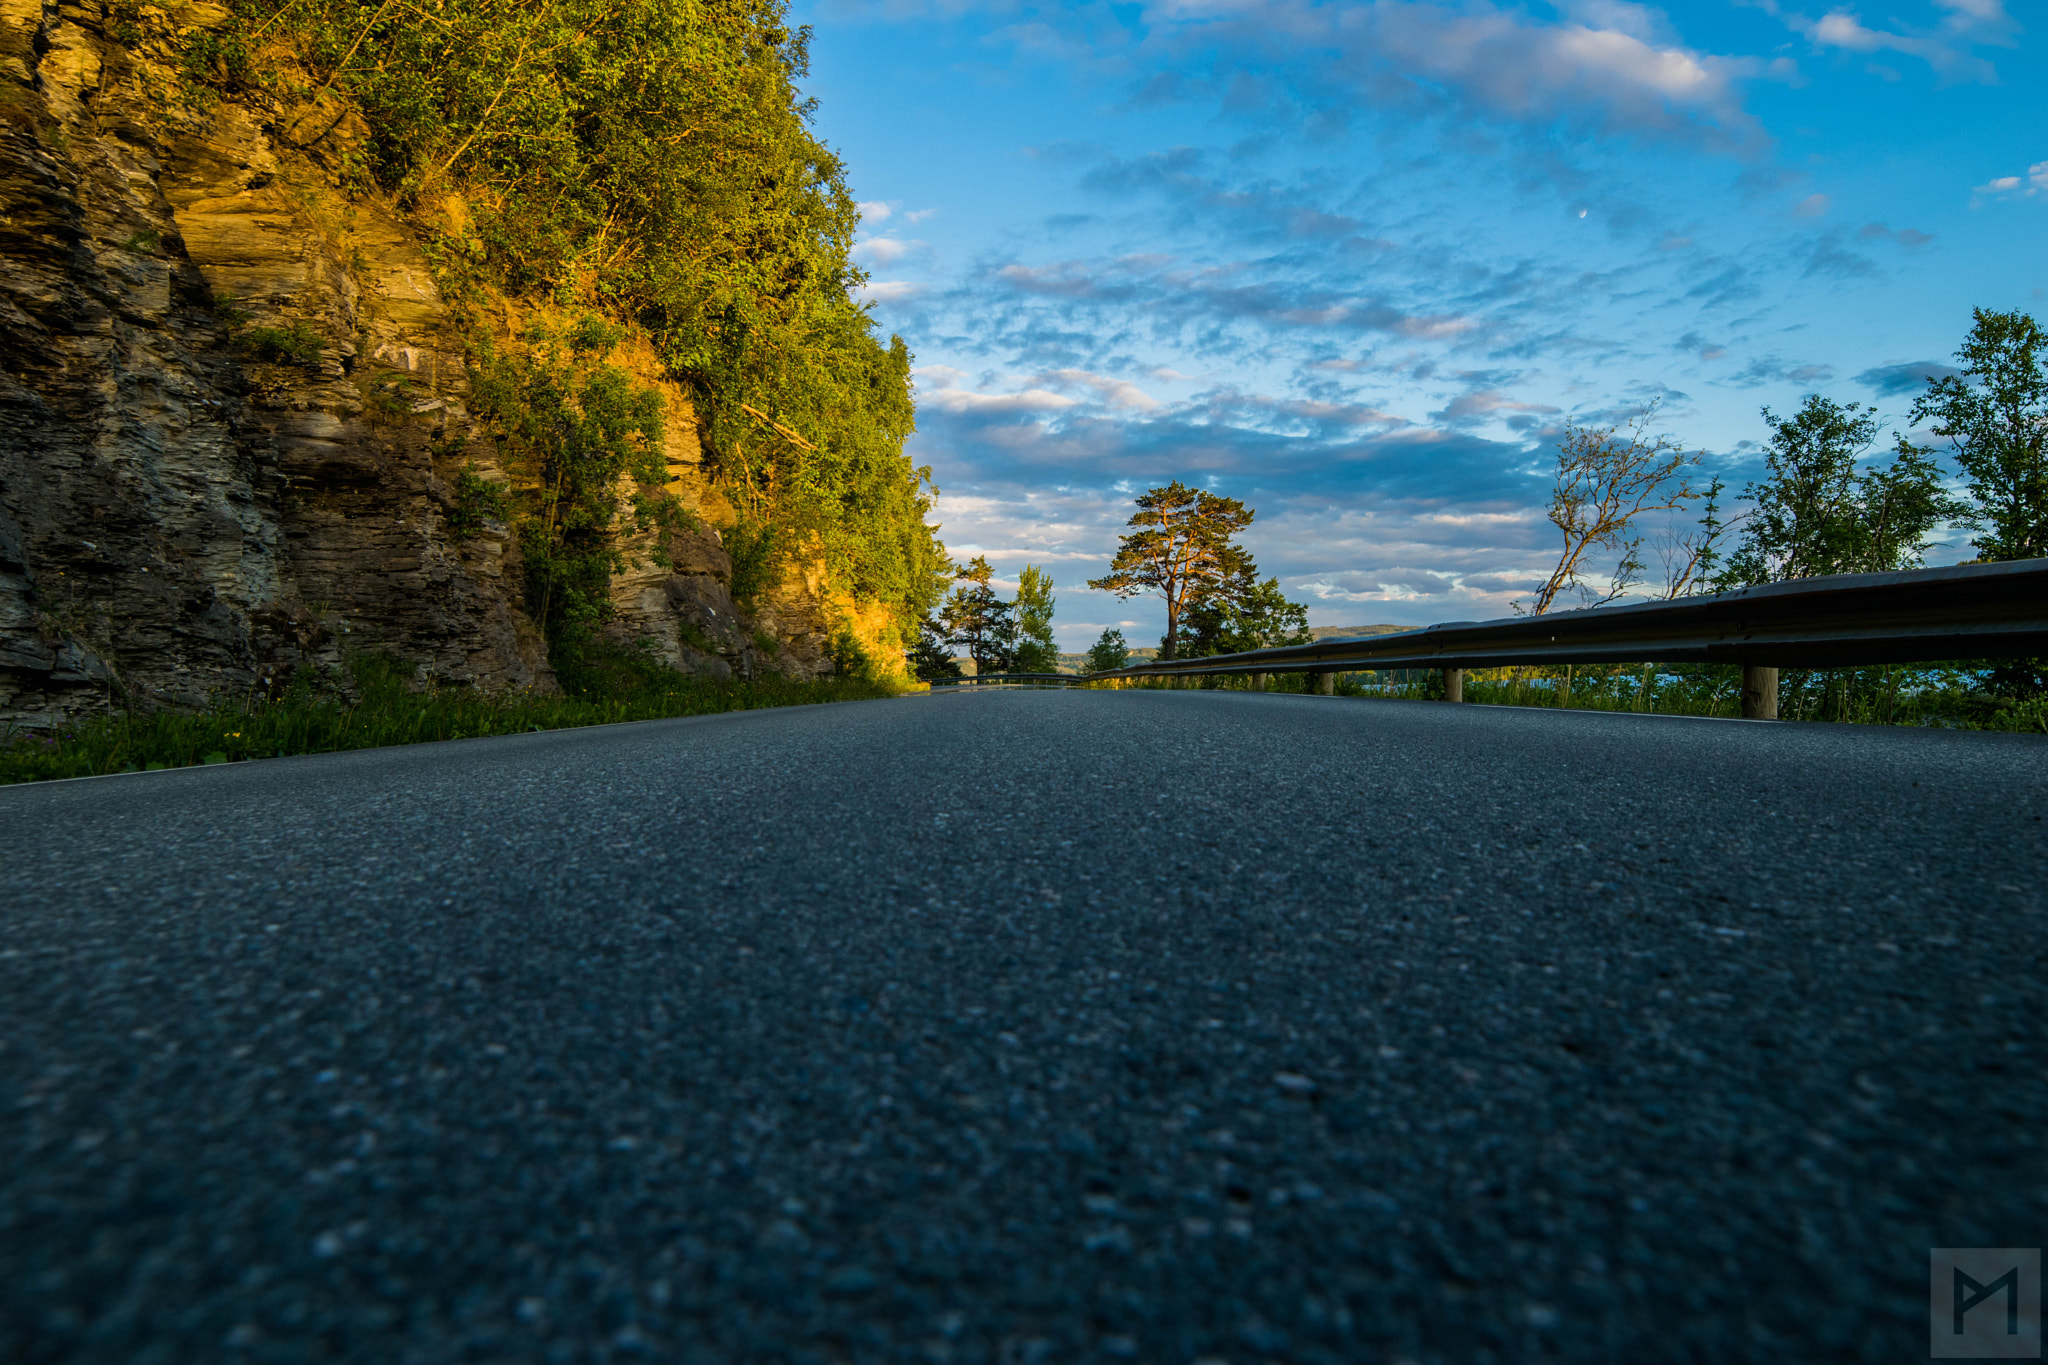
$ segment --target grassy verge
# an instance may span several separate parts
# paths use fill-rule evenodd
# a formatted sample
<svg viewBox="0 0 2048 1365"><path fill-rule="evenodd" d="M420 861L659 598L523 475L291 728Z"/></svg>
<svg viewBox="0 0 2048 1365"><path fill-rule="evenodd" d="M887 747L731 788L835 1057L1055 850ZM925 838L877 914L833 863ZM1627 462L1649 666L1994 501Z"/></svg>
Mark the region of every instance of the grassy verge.
<svg viewBox="0 0 2048 1365"><path fill-rule="evenodd" d="M1992 669L1985 663L1966 661L1950 664L1819 670L1783 670L1780 675L1780 719L2041 733L2048 733L2048 695L2025 699L1995 694L1985 686ZM1740 714L1741 669L1731 666L1703 665L1619 666L1573 669L1538 667L1467 672L1463 697L1469 703L1735 718ZM1436 669L1339 673L1334 690L1340 695L1401 700L1441 700L1443 679ZM1269 676L1267 690L1298 693L1313 690L1310 673ZM1229 677L1182 684L1238 689L1250 686L1245 678ZM1164 686L1148 680L1139 686Z"/></svg>
<svg viewBox="0 0 2048 1365"><path fill-rule="evenodd" d="M774 679L725 683L701 683L639 656L615 653L558 670L565 695L485 694L466 689L408 690L405 670L382 658L358 660L352 668L352 699L301 687L266 705L227 704L201 712L122 713L86 720L47 736L0 732L0 784L148 770L773 707L889 697L902 689L864 676L803 682Z"/></svg>

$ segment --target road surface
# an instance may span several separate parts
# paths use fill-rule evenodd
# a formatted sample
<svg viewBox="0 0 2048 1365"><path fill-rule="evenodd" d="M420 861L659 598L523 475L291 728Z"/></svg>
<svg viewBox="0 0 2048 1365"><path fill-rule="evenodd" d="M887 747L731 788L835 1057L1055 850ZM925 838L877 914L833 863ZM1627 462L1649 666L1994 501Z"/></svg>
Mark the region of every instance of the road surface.
<svg viewBox="0 0 2048 1365"><path fill-rule="evenodd" d="M2048 1219L2044 846L2048 742L2014 736L1693 720L1278 695L998 691L762 712L0 789L0 1360L39 1362L978 1362L1757 1361L1926 1359L1929 1248L2042 1246Z"/></svg>

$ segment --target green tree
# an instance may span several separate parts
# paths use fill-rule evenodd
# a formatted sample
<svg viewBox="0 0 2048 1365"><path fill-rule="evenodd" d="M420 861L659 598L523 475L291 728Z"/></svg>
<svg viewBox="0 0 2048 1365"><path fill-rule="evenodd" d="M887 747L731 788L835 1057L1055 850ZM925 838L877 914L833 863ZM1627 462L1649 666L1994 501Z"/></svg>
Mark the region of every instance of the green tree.
<svg viewBox="0 0 2048 1365"><path fill-rule="evenodd" d="M1089 650L1087 666L1090 672L1102 672L1122 669L1128 664L1130 656L1128 645L1120 629L1105 628L1098 640Z"/></svg>
<svg viewBox="0 0 2048 1365"><path fill-rule="evenodd" d="M1187 487L1177 480L1166 486L1152 489L1135 499L1138 509L1127 524L1134 529L1123 536L1109 575L1088 582L1090 588L1112 592L1125 599L1146 591L1163 597L1167 611L1167 630L1162 642L1162 658L1176 658L1183 613L1225 590L1250 560L1234 538L1253 522L1255 514L1238 500Z"/></svg>
<svg viewBox="0 0 2048 1365"><path fill-rule="evenodd" d="M914 676L922 681L961 678L961 670L951 651L951 643L944 629L928 615L921 619L917 642L906 654L906 661Z"/></svg>
<svg viewBox="0 0 2048 1365"><path fill-rule="evenodd" d="M1767 477L1744 490L1754 506L1726 572L1726 587L1842 573L1890 571L1918 564L1929 532L1957 512L1929 453L1901 439L1890 466L1858 467L1881 429L1874 409L1810 395L1798 413L1783 419L1765 408L1762 416L1772 432L1766 457Z"/></svg>
<svg viewBox="0 0 2048 1365"><path fill-rule="evenodd" d="M1035 566L1027 564L1021 574L1015 606L1019 639L1015 661L1016 670L1023 672L1052 673L1058 670L1058 650L1051 628L1054 611L1054 583L1050 576Z"/></svg>
<svg viewBox="0 0 2048 1365"><path fill-rule="evenodd" d="M1011 604L997 595L990 586L993 570L984 556L976 556L957 574L961 584L943 606L942 618L952 643L966 647L980 674L1010 672L1015 666L1018 641L1018 629Z"/></svg>
<svg viewBox="0 0 2048 1365"><path fill-rule="evenodd" d="M607 360L621 333L587 321L562 338L532 332L528 354L515 358L484 351L471 375L472 401L530 485L517 526L527 577L527 600L555 648L580 645L611 610L607 585L619 565L615 539L622 524L621 483L633 487L631 524L642 529L680 516L673 502L659 491L666 477L662 454L663 415L659 392L640 388Z"/></svg>
<svg viewBox="0 0 2048 1365"><path fill-rule="evenodd" d="M1247 555L1237 574L1221 589L1188 611L1179 657L1194 658L1308 642L1309 636L1304 605L1287 600L1274 576L1259 582L1256 567Z"/></svg>
<svg viewBox="0 0 2048 1365"><path fill-rule="evenodd" d="M1936 434L1947 439L1972 500L1963 522L1981 533L1972 541L1982 560L2004 561L2048 556L2048 336L2032 316L2018 311L2004 313L1975 309L1972 331L1956 354L1963 373L1933 380L1910 412L1913 423L1930 421Z"/></svg>

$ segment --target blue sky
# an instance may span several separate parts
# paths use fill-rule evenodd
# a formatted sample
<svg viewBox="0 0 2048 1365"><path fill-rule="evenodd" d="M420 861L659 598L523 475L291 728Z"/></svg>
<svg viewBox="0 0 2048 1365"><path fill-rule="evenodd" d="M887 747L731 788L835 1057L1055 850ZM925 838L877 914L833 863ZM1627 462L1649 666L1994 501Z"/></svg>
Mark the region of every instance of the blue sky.
<svg viewBox="0 0 2048 1365"><path fill-rule="evenodd" d="M1754 474L1761 405L1790 411L1809 393L1872 403L1902 422L1922 374L1953 356L1975 305L2048 314L2048 10L2022 0L1941 0L1804 8L1778 0L1711 0L1670 10L1612 0L1541 4L1193 0L1066 5L918 0L816 0L796 9L812 28L819 131L844 157L866 215L859 249L876 318L916 352L920 428L911 453L935 469L944 539L957 558L985 552L1007 581L1031 561L1055 576L1061 646L1083 648L1108 624L1149 645L1164 627L1156 602L1088 592L1082 580L1104 573L1135 491L1177 477L1244 499L1259 512L1245 542L1318 624L1425 623L1506 615L1555 560L1545 470L1561 422L1610 423L1658 399L1658 423L1738 487ZM1959 534L1930 563L1970 557Z"/></svg>

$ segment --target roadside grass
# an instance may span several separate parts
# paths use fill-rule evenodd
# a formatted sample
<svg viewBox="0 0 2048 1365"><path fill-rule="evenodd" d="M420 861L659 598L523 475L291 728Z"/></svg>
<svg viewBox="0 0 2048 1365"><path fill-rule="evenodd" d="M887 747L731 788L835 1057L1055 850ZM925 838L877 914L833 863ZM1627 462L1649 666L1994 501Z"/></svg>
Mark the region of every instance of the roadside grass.
<svg viewBox="0 0 2048 1365"><path fill-rule="evenodd" d="M1994 694L1984 687L1990 664L1964 660L1953 663L1843 669L1780 671L1780 719L1948 728L2048 734L2048 696L2020 699ZM1741 669L1727 665L1606 665L1583 668L1526 667L1468 671L1463 684L1465 702L1494 705L1735 718L1740 714ZM1442 673L1418 669L1339 673L1334 689L1338 695L1389 700L1442 700ZM1266 690L1299 693L1313 690L1312 674L1292 673L1269 676ZM1182 680L1181 685L1243 690L1251 684L1242 677ZM1145 687L1168 686L1166 679L1123 684Z"/></svg>
<svg viewBox="0 0 2048 1365"><path fill-rule="evenodd" d="M453 688L412 690L404 666L379 655L352 660L348 689L318 689L303 681L280 698L266 702L226 702L198 712L126 711L80 721L50 734L0 731L0 784L162 769L764 708L891 697L904 689L866 675L802 683L778 678L722 683L701 683L631 651L612 651L557 669L563 696L483 692Z"/></svg>

